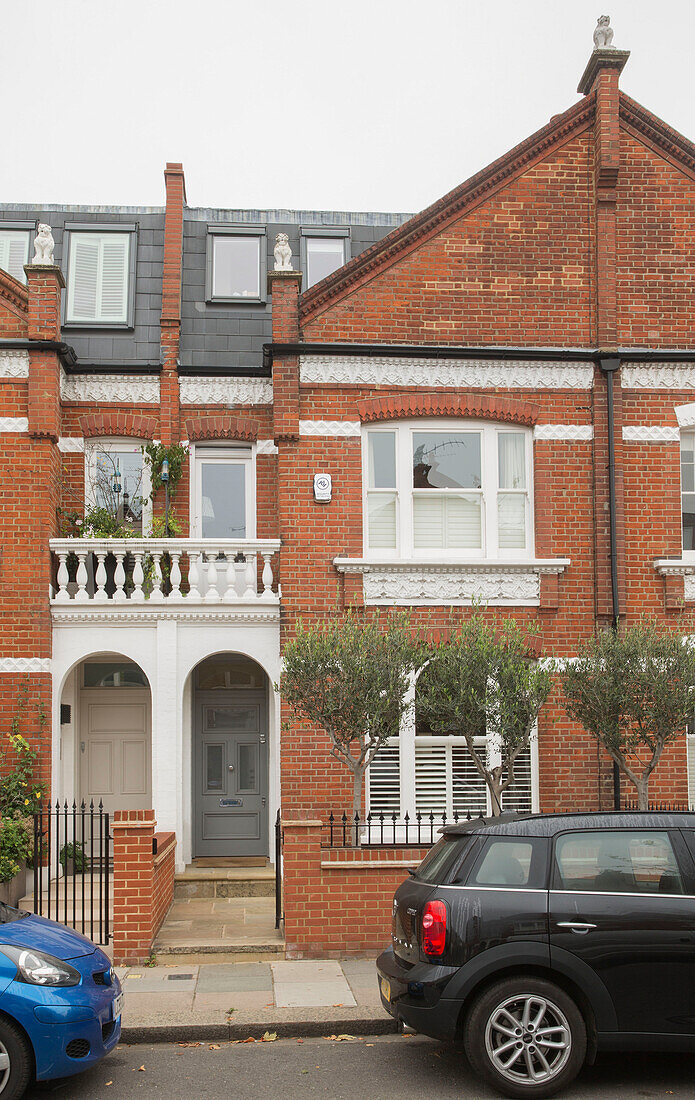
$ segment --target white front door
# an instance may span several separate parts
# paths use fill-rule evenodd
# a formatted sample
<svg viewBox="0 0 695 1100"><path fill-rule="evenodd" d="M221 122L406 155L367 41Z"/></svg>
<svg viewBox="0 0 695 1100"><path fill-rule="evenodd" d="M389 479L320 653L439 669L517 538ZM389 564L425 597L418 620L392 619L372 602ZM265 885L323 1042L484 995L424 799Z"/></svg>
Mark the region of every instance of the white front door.
<svg viewBox="0 0 695 1100"><path fill-rule="evenodd" d="M152 804L151 785L151 759L150 692L147 688L120 689L82 689L81 700L79 755L80 765L80 796L88 805L92 799L96 807L102 800L106 811L112 813L117 809L150 809Z"/></svg>

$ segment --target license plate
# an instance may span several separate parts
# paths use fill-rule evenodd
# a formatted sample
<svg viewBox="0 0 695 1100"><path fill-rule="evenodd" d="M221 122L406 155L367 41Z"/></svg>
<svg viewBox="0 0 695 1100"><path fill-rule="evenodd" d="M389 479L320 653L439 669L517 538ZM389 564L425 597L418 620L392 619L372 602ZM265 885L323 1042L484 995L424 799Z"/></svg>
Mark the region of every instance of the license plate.
<svg viewBox="0 0 695 1100"><path fill-rule="evenodd" d="M113 1020L117 1019L121 1015L122 1011L123 997L123 993L119 993L116 997L113 1002Z"/></svg>
<svg viewBox="0 0 695 1100"><path fill-rule="evenodd" d="M390 981L382 977L380 980L380 986L382 995L386 1001L390 1003L391 999L391 990Z"/></svg>

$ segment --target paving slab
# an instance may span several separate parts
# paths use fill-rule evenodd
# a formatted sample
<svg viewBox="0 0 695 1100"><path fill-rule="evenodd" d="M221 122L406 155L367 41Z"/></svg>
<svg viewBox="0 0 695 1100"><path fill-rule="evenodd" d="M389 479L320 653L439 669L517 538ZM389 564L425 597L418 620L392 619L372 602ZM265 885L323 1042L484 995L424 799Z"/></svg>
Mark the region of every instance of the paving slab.
<svg viewBox="0 0 695 1100"><path fill-rule="evenodd" d="M344 976L340 963L336 960L311 960L295 961L286 960L270 963L275 983L335 981L344 980Z"/></svg>
<svg viewBox="0 0 695 1100"><path fill-rule="evenodd" d="M339 981L294 982L282 983L275 981L274 986L274 994L276 1007L356 1007L356 1001L344 978Z"/></svg>
<svg viewBox="0 0 695 1100"><path fill-rule="evenodd" d="M272 991L258 991L248 990L219 993L197 993L193 1003L193 1013L195 1017L201 1012L215 1011L227 1014L247 1013L261 1009L275 1008Z"/></svg>
<svg viewBox="0 0 695 1100"><path fill-rule="evenodd" d="M272 995L272 976L270 965L266 963L235 963L216 966L200 966L197 988L197 994L206 993L249 991L267 991Z"/></svg>

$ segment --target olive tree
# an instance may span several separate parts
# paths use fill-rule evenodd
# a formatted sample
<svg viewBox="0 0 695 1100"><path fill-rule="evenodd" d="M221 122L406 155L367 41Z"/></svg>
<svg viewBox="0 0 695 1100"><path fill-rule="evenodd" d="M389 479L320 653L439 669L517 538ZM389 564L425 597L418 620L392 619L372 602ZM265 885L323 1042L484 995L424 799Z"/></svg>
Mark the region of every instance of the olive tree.
<svg viewBox="0 0 695 1100"><path fill-rule="evenodd" d="M622 631L603 631L588 642L577 660L568 662L560 674L567 713L581 724L604 748L626 778L635 788L640 809L647 810L649 780L667 745L684 735L686 725L695 704L695 650L676 633L651 622L643 621Z"/></svg>
<svg viewBox="0 0 695 1100"><path fill-rule="evenodd" d="M282 673L279 687L282 697L296 715L320 726L330 738L330 752L350 770L353 784L353 813L361 813L364 774L380 748L389 738L398 735L402 718L408 706L407 689L414 669L418 663L418 646L406 615L389 615L382 627L377 620L349 615L307 627L299 620L295 637L284 648Z"/></svg>
<svg viewBox="0 0 695 1100"><path fill-rule="evenodd" d="M496 816L502 812L503 792L514 782L516 760L527 749L539 712L551 690L552 676L546 667L535 660L530 647L531 638L537 631L534 626L522 628L513 618L491 623L477 613L431 649L428 663L420 674L417 691L418 716L424 718L434 733L463 735L476 770L489 789L492 813ZM487 735L487 753L481 753L474 740Z"/></svg>

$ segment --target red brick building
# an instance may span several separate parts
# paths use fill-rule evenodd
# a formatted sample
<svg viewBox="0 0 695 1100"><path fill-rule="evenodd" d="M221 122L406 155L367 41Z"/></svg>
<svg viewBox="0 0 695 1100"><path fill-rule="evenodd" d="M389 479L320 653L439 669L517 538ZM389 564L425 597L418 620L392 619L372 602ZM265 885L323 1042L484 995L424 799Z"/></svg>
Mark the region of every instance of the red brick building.
<svg viewBox="0 0 695 1100"><path fill-rule="evenodd" d="M102 797L111 808L154 809L161 828L177 833L179 867L198 855L267 855L277 808L322 817L349 804L347 779L316 730L284 723L277 693L281 648L300 614L313 619L349 608L409 607L426 627L466 615L475 600L541 626L543 653L571 657L596 628L650 614L692 634L695 599L695 353L692 294L695 265L695 146L618 89L625 51L595 50L580 83L581 99L507 154L413 218L394 216L357 243L361 214L301 228L301 271L273 270L258 218L188 208L181 165L167 165L165 211L80 211L61 233L62 266L27 264L26 284L0 271L0 491L3 504L0 706L5 729L28 678L28 719L42 740L42 769L55 798ZM369 782L369 806L398 814L485 808L485 796L457 739L428 737L413 726L381 753ZM508 804L553 809L613 806L611 765L553 697L541 715L536 742ZM114 492L123 517L123 480L147 497L140 447L153 440L190 446L174 505L181 532L165 543L147 535L150 504L129 511L140 537L71 541L58 536L66 515ZM686 801L695 786L685 740L661 762L651 790L656 798ZM244 366L240 314L267 345L261 358ZM5 206L0 237L27 232L27 212ZM302 292L302 274L330 254L340 266ZM132 335L146 327L158 350L154 362L133 353ZM133 278L150 288L149 305L132 308ZM147 233L161 242L161 252L142 256ZM253 275L240 289L229 281L241 269ZM159 585L164 550L169 582Z"/></svg>

